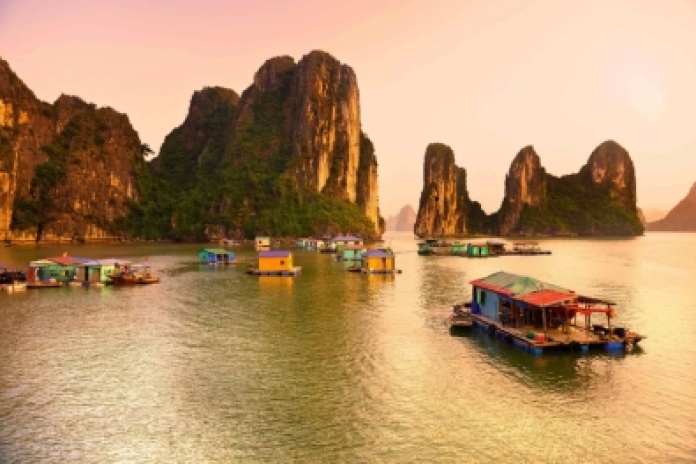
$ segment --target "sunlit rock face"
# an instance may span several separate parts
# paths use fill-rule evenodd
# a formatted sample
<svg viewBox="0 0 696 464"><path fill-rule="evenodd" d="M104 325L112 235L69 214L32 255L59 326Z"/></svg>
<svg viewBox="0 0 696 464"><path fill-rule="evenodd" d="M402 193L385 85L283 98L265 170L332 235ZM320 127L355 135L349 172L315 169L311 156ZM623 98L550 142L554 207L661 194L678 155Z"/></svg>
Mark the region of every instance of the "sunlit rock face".
<svg viewBox="0 0 696 464"><path fill-rule="evenodd" d="M602 143L593 151L586 165L580 170L580 174L584 181L591 185L603 185L608 187L612 198L618 200L627 208L636 211L636 177L633 163L627 151L620 145L613 140L609 140Z"/></svg>
<svg viewBox="0 0 696 464"><path fill-rule="evenodd" d="M411 205L406 205L394 216L390 216L386 222L386 230L391 231L413 231L416 219L416 213Z"/></svg>
<svg viewBox="0 0 696 464"><path fill-rule="evenodd" d="M469 200L466 185L466 173L464 169L456 166L452 149L446 145L439 143L429 144L426 150L424 162L424 186L421 194L417 216L414 227L414 232L418 237L437 236L459 236L467 234L466 213Z"/></svg>
<svg viewBox="0 0 696 464"><path fill-rule="evenodd" d="M517 228L521 213L525 205L536 207L543 207L546 197L546 173L541 164L540 159L532 146L527 146L520 151L513 160L505 181L505 195L501 209L499 224L499 234L507 235Z"/></svg>
<svg viewBox="0 0 696 464"><path fill-rule="evenodd" d="M687 196L683 199L668 213L666 217L658 221L652 222L647 224L647 230L652 231L696 231L696 183L694 183Z"/></svg>
<svg viewBox="0 0 696 464"><path fill-rule="evenodd" d="M5 61L0 60L0 238L17 242L34 240L55 241L114 239L112 224L127 214L126 200L137 200L138 195L134 180L134 171L144 166L139 138L126 116L109 108L98 108L75 97L62 95L53 105L38 100L31 91L14 73Z"/></svg>

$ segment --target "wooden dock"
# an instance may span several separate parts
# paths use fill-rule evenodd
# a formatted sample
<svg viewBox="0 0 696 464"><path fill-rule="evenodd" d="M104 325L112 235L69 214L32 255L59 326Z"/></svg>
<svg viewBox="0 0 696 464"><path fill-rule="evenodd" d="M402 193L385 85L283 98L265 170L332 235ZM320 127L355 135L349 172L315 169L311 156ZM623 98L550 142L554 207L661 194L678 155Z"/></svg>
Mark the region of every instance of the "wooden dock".
<svg viewBox="0 0 696 464"><path fill-rule="evenodd" d="M599 334L574 325L568 325L565 330L548 328L545 333L534 327L523 327L517 328L508 326L480 314L472 314L475 327L485 331L501 340L509 342L517 347L536 355L542 355L545 349L564 349L577 350L584 353L588 352L590 348L603 348L607 351L629 350L638 342L647 337L633 332L627 332L623 337L613 334ZM527 337L528 332L544 333L544 341L538 341Z"/></svg>
<svg viewBox="0 0 696 464"><path fill-rule="evenodd" d="M58 282L46 282L37 281L33 282L27 282L27 288L29 289L52 288L60 288L65 286L62 283Z"/></svg>
<svg viewBox="0 0 696 464"><path fill-rule="evenodd" d="M301 267L297 266L290 269L276 270L260 270L254 267L247 269L246 273L259 276L275 276L292 277L296 276L301 273Z"/></svg>
<svg viewBox="0 0 696 464"><path fill-rule="evenodd" d="M361 271L362 273L373 274L378 274L393 275L402 273L402 271L401 270L393 269L387 269L389 270L381 269L368 269L362 268Z"/></svg>

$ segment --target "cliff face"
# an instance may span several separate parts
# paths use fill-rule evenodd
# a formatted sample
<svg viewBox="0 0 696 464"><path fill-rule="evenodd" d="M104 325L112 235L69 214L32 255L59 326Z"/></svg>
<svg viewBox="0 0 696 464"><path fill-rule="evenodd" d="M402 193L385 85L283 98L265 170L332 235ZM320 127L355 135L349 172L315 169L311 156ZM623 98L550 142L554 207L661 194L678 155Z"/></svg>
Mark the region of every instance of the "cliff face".
<svg viewBox="0 0 696 464"><path fill-rule="evenodd" d="M416 213L411 205L406 205L401 209L397 215L389 217L386 222L386 230L391 231L413 231L416 219Z"/></svg>
<svg viewBox="0 0 696 464"><path fill-rule="evenodd" d="M196 198L212 198L212 204L201 203L188 209L208 210L184 222L208 222L218 229L228 229L230 234L250 235L259 232L274 234L302 234L334 231L355 232L376 236L383 232L379 215L377 161L373 144L361 130L357 80L354 71L325 52L312 51L296 64L291 57L283 56L267 60L255 74L253 84L246 89L237 101L232 91L219 89L205 99L207 109L198 113L213 113L216 117L193 117L195 95L189 115L183 125L168 136L157 158L152 163L157 175L170 184L180 178L177 184L191 190ZM174 205L172 215L181 219L180 209ZM327 215L316 215L316 210L333 210ZM287 217L287 221L279 221L279 216ZM215 189L205 184L216 183Z"/></svg>
<svg viewBox="0 0 696 464"><path fill-rule="evenodd" d="M461 170L462 181L453 184L454 172L453 155L445 151L437 158L426 152L424 185L415 231L419 236L444 234L449 235L464 235L468 233L479 233L503 235L523 233L529 235L577 234L582 235L638 235L643 233L643 227L636 206L636 178L632 161L626 150L613 141L606 141L593 151L587 163L578 173L560 177L547 174L533 148L529 146L521 150L514 159L505 181L505 196L499 211L487 216L477 203L470 200L466 191L465 172ZM435 209L434 198L445 199L440 210ZM451 194L455 186L461 190L457 195Z"/></svg>
<svg viewBox="0 0 696 464"><path fill-rule="evenodd" d="M196 179L191 174L202 168L206 161L211 163L215 162L214 154L222 152L227 141L227 136L230 132L235 110L240 97L233 90L220 87L207 87L193 93L190 103L189 110L184 123L166 136L160 151L164 155L153 159L152 166L157 174L164 175L178 187L190 188Z"/></svg>
<svg viewBox="0 0 696 464"><path fill-rule="evenodd" d="M134 187L134 170L143 166L140 141L125 115L108 108L98 108L75 97L62 96L52 105L39 101L10 69L6 62L0 61L0 237L16 241L42 240L46 241L93 240L114 238L117 222L127 214L125 199L137 199L138 193Z"/></svg>
<svg viewBox="0 0 696 464"><path fill-rule="evenodd" d="M608 189L610 198L616 200L629 210L636 211L636 179L633 163L627 151L616 142L610 140L602 143L593 151L586 165L581 168L580 173L581 178L590 186L604 186Z"/></svg>
<svg viewBox="0 0 696 464"><path fill-rule="evenodd" d="M546 199L546 171L541 165L540 159L532 146L527 146L520 151L513 161L505 181L505 195L501 209L499 231L500 235L507 235L518 225L524 205L540 208L544 206Z"/></svg>
<svg viewBox="0 0 696 464"><path fill-rule="evenodd" d="M428 146L425 153L424 172L424 188L421 195L418 212L414 227L414 233L420 237L431 236L454 236L467 234L466 214L469 201L466 185L466 174L465 170L456 166L454 160L454 154L451 148L443 144L435 143Z"/></svg>
<svg viewBox="0 0 696 464"><path fill-rule="evenodd" d="M694 183L690 191L685 198L680 201L663 219L653 222L647 224L647 230L652 231L696 231L696 183Z"/></svg>

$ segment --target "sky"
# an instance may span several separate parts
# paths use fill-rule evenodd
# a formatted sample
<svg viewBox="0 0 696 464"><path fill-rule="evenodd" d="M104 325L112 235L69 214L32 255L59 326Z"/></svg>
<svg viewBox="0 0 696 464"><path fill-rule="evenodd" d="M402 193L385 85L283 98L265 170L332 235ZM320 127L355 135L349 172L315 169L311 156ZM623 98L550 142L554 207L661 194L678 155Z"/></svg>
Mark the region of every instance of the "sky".
<svg viewBox="0 0 696 464"><path fill-rule="evenodd" d="M503 198L505 176L515 155L524 147L532 144L548 172L558 176L577 172L597 145L611 138L628 150L636 168L638 205L645 209L668 210L680 201L696 181L696 2L688 0L539 1L337 0L150 0L0 0L0 55L41 100L53 102L64 92L128 114L142 141L157 150L168 133L184 121L192 93L206 85L232 88L239 94L252 83L254 73L270 57L290 54L297 61L312 50L324 50L355 70L360 92L362 127L374 143L379 166L380 208L386 218L408 203L416 208L423 185L423 160L427 145L438 141L453 148L457 165L467 170L469 195L491 213L498 209Z"/></svg>

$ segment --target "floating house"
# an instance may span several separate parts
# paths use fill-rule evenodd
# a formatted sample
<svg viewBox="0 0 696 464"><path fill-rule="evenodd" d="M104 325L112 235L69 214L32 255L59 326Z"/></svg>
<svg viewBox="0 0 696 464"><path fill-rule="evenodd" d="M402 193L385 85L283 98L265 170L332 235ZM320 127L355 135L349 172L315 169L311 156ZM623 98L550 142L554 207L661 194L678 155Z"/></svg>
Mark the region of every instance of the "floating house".
<svg viewBox="0 0 696 464"><path fill-rule="evenodd" d="M235 253L223 249L217 248L207 248L201 249L198 253L198 258L200 263L211 264L211 265L222 264L220 265L235 264Z"/></svg>
<svg viewBox="0 0 696 464"><path fill-rule="evenodd" d="M335 250L342 246L354 245L355 246L363 246L363 242L362 238L355 236L336 236L331 239L329 246Z"/></svg>
<svg viewBox="0 0 696 464"><path fill-rule="evenodd" d="M464 255L466 252L466 245L458 241L452 242L444 239L428 238L418 244L418 254L423 256L434 255L441 255L445 256L458 255Z"/></svg>
<svg viewBox="0 0 696 464"><path fill-rule="evenodd" d="M82 261L77 267L77 271L73 279L70 283L70 285L86 286L93 285L97 286L106 284L102 279L102 270L103 266L99 261L87 259Z"/></svg>
<svg viewBox="0 0 696 464"><path fill-rule="evenodd" d="M300 273L301 267L293 265L292 252L285 250L275 250L271 251L260 251L258 259L258 267L250 267L247 272L251 274L260 275L294 276Z"/></svg>
<svg viewBox="0 0 696 464"><path fill-rule="evenodd" d="M364 247L360 246L352 245L346 245L341 247L341 251L339 255L337 255L337 259L341 261L360 261L365 251Z"/></svg>
<svg viewBox="0 0 696 464"><path fill-rule="evenodd" d="M307 238L298 238L296 242L296 247L300 249L307 248L308 246L309 239Z"/></svg>
<svg viewBox="0 0 696 464"><path fill-rule="evenodd" d="M270 248L271 244L271 238L268 236L256 236L254 242L256 248Z"/></svg>
<svg viewBox="0 0 696 464"><path fill-rule="evenodd" d="M471 281L472 291L471 313L476 325L534 354L541 354L545 349L558 348L576 348L584 353L591 347L599 346L608 350L629 349L646 337L623 327L612 327L612 319L616 316L615 303L607 300L579 295L574 291L528 277L502 272L498 272L487 277ZM606 320L606 325L592 324L592 316L598 316Z"/></svg>
<svg viewBox="0 0 696 464"><path fill-rule="evenodd" d="M394 274L402 272L395 268L395 255L381 250L370 250L362 254L363 256L361 270L363 273L384 274Z"/></svg>
<svg viewBox="0 0 696 464"><path fill-rule="evenodd" d="M489 255L494 256L498 256L506 254L506 246L505 242L496 240L489 240L485 243L488 247Z"/></svg>
<svg viewBox="0 0 696 464"><path fill-rule="evenodd" d="M76 258L68 256L63 256L59 257L54 257L30 262L27 280L29 288L40 287L47 287L60 286L68 283L74 280L78 270L79 265L90 260L85 258Z"/></svg>
<svg viewBox="0 0 696 464"><path fill-rule="evenodd" d="M324 241L319 239L313 239L313 238L307 240L305 248L311 249L314 250L319 250L324 249L326 245Z"/></svg>
<svg viewBox="0 0 696 464"><path fill-rule="evenodd" d="M537 242L533 241L514 241L513 244L513 248L508 254L525 255L550 255L552 251L546 250L542 250Z"/></svg>
<svg viewBox="0 0 696 464"><path fill-rule="evenodd" d="M487 243L468 243L466 250L466 256L471 257L489 257L489 247Z"/></svg>

